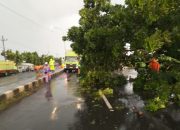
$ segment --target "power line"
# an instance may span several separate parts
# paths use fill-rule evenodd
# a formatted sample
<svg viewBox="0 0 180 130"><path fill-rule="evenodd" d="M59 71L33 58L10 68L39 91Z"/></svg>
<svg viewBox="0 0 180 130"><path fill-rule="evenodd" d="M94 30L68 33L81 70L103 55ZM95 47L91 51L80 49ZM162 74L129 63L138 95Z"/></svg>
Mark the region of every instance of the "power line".
<svg viewBox="0 0 180 130"><path fill-rule="evenodd" d="M51 30L50 29L33 20L19 13L13 9L4 4L5 3L0 2L0 6L1 6L6 9L18 16L31 22L32 23L37 25L45 29Z"/></svg>

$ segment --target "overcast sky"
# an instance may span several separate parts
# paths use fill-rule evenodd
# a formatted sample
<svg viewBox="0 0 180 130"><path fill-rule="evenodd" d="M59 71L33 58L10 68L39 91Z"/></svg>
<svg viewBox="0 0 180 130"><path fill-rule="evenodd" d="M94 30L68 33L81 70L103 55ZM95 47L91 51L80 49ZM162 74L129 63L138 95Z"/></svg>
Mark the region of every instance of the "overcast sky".
<svg viewBox="0 0 180 130"><path fill-rule="evenodd" d="M0 0L0 39L2 35L9 40L5 42L6 49L9 49L23 51L36 51L40 54L51 54L55 56L64 56L64 44L61 37L66 34L67 31L71 26L78 25L78 21L80 17L78 12L83 6L83 0ZM113 3L124 4L124 0L112 0ZM65 49L69 49L69 44L66 44ZM2 44L0 41L0 51L2 51Z"/></svg>

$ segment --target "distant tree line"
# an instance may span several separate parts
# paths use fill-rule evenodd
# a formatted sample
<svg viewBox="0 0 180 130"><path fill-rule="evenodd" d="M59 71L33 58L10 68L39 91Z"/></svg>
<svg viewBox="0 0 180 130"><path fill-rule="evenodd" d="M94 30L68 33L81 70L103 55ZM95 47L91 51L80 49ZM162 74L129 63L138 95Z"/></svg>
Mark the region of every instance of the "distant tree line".
<svg viewBox="0 0 180 130"><path fill-rule="evenodd" d="M56 63L57 61L60 65L62 63L62 59L60 58L55 58L54 56L50 55L40 55L36 52L24 52L20 53L19 51L15 51L15 52L11 50L7 50L5 53L3 52L0 54L3 56L6 54L7 61L8 60L14 61L17 65L23 62L35 64L33 65L41 65L45 63L46 62L50 62L48 61L52 58L56 60Z"/></svg>

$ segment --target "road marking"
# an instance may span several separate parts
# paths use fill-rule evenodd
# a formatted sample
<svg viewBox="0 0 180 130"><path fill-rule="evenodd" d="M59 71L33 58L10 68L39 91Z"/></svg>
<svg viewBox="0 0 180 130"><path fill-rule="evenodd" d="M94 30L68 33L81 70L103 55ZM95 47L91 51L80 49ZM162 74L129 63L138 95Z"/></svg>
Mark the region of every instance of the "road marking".
<svg viewBox="0 0 180 130"><path fill-rule="evenodd" d="M55 107L54 108L51 114L50 118L52 121L57 120L58 116L57 118L57 109L59 108Z"/></svg>
<svg viewBox="0 0 180 130"><path fill-rule="evenodd" d="M81 110L81 104L79 103L78 102L76 106L78 110Z"/></svg>
<svg viewBox="0 0 180 130"><path fill-rule="evenodd" d="M55 107L52 112L52 114L55 114L57 110L57 107Z"/></svg>

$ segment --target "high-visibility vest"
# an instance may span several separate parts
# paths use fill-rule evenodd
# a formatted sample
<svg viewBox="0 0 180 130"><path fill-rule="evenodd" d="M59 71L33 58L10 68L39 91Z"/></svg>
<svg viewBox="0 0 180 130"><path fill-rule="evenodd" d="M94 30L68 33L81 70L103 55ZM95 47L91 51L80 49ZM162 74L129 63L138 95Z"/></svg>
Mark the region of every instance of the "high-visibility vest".
<svg viewBox="0 0 180 130"><path fill-rule="evenodd" d="M160 68L160 64L158 62L154 57L150 62L149 65L150 69L154 71L159 72Z"/></svg>
<svg viewBox="0 0 180 130"><path fill-rule="evenodd" d="M49 62L50 70L53 71L55 70L55 63L54 65L55 61L51 59Z"/></svg>

